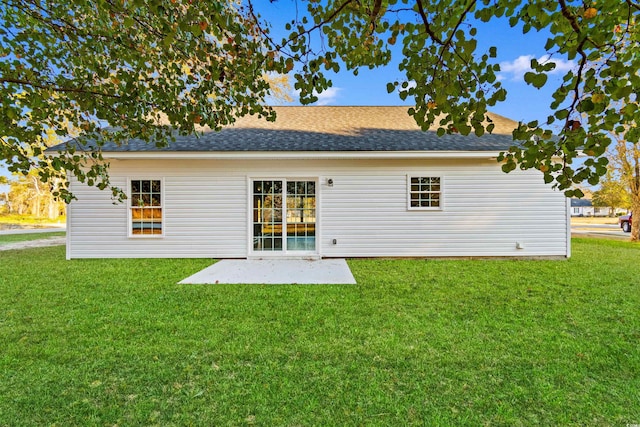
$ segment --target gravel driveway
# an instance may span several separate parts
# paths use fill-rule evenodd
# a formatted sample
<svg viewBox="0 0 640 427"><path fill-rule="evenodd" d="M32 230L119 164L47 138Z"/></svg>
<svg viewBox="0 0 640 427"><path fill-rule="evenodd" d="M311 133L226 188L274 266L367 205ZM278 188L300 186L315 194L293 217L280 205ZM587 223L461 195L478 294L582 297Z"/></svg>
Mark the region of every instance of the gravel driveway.
<svg viewBox="0 0 640 427"><path fill-rule="evenodd" d="M53 246L60 245L64 245L66 242L66 237L63 236L59 237L54 237L43 239L20 242L11 243L0 245L0 251L15 250L31 248Z"/></svg>

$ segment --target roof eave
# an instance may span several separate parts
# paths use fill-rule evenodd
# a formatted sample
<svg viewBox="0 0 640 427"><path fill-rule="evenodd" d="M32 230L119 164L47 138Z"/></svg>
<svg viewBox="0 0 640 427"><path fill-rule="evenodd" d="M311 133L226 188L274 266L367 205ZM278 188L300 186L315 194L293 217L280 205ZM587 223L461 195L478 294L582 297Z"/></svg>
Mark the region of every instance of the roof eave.
<svg viewBox="0 0 640 427"><path fill-rule="evenodd" d="M185 160L196 159L240 160L297 159L446 159L479 159L496 158L502 151L490 151L213 151L209 152L195 151L137 152L103 152L103 157L110 159L181 159Z"/></svg>

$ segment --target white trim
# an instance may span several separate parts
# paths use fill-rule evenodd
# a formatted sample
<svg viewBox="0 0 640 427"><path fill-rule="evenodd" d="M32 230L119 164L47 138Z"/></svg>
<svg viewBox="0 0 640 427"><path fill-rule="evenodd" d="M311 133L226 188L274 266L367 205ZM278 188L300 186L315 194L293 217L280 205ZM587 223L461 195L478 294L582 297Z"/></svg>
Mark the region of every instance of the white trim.
<svg viewBox="0 0 640 427"><path fill-rule="evenodd" d="M72 241L71 236L72 231L71 222L72 210L70 206L73 201L66 205L66 242L66 251L65 256L66 260L70 260L72 251L71 250Z"/></svg>
<svg viewBox="0 0 640 427"><path fill-rule="evenodd" d="M127 177L127 188L125 193L127 196L127 238L132 239L164 239L166 226L165 219L166 201L165 197L166 195L164 177L134 176L132 177ZM133 208L131 204L131 180L142 181L150 180L148 181L160 181L161 189L160 188L161 199L161 203L160 207L162 216L161 221L162 226L161 230L161 234L132 234L132 228L133 224L131 210Z"/></svg>
<svg viewBox="0 0 640 427"><path fill-rule="evenodd" d="M408 211L444 211L444 177L440 175L430 175L426 173L415 174L407 174L407 181L406 193L407 203L406 207ZM440 178L439 206L435 207L411 207L411 178Z"/></svg>
<svg viewBox="0 0 640 427"><path fill-rule="evenodd" d="M253 250L253 191L252 180L251 176L247 175L246 178L246 201L245 205L247 214L246 215L246 221L245 246L246 244L245 256L247 259L251 257Z"/></svg>
<svg viewBox="0 0 640 427"><path fill-rule="evenodd" d="M103 152L103 157L111 159L214 159L237 160L290 159L440 159L444 158L485 159L497 158L502 151L302 151L298 152L288 151L249 151L245 152L225 151L167 151L163 152L140 151L136 152Z"/></svg>
<svg viewBox="0 0 640 427"><path fill-rule="evenodd" d="M571 257L571 200L569 197L565 197L566 211L566 257L569 258Z"/></svg>
<svg viewBox="0 0 640 427"><path fill-rule="evenodd" d="M316 242L316 249L317 257L321 259L323 256L323 250L324 246L322 243L322 214L321 216L322 208L322 199L323 189L328 188L327 181L331 176L318 176L316 183L316 222L315 226Z"/></svg>

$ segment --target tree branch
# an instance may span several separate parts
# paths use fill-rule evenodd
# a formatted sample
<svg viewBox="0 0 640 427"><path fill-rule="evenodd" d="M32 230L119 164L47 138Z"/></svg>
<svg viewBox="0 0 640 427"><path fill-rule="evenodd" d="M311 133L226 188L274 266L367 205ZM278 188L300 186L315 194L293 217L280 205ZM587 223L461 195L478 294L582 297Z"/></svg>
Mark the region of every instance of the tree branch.
<svg viewBox="0 0 640 427"><path fill-rule="evenodd" d="M577 53L581 56L579 67L577 72L575 84L573 89L574 95L573 100L569 108L569 113L565 121L565 128L571 118L571 113L575 110L580 98L580 85L582 81L582 74L589 58L584 51L584 45L588 39L584 36L576 48ZM572 28L578 37L580 37L582 33L575 16L569 11L565 0L559 0L562 15L568 20Z"/></svg>
<svg viewBox="0 0 640 427"><path fill-rule="evenodd" d="M453 38L458 28L459 28L463 21L465 17L476 3L476 0L471 0L465 9L460 16L454 28L452 29L450 34L448 38L445 42L444 45L446 46L450 46Z"/></svg>
<svg viewBox="0 0 640 427"><path fill-rule="evenodd" d="M301 35L305 34L309 34L325 25L330 22L347 6L355 0L346 0L341 6L336 9L327 17L312 27L300 33L295 37L287 40L281 45L276 44L258 24L258 20L254 12L253 4L252 0L248 0L249 10L261 34L266 37L273 46L275 50L279 52L291 42L298 39Z"/></svg>
<svg viewBox="0 0 640 427"><path fill-rule="evenodd" d="M422 0L416 0L417 8L418 6L418 11L425 27L427 34L440 45L444 45L444 42L435 34L431 28L430 24L425 12Z"/></svg>
<svg viewBox="0 0 640 427"><path fill-rule="evenodd" d="M640 5L639 3L635 3L630 0L626 0L626 3L630 6L628 7L633 8L637 10L640 10Z"/></svg>
<svg viewBox="0 0 640 427"><path fill-rule="evenodd" d="M19 79L0 77L0 84L5 83L12 83L21 85L25 86L29 86L41 89L51 90L55 92L60 92L81 93L106 97L117 99L122 99L123 97L119 95L89 90L82 88L76 88L62 87L53 85L49 85L39 84L31 81Z"/></svg>
<svg viewBox="0 0 640 427"><path fill-rule="evenodd" d="M381 4L381 0L375 0L374 8L373 9L370 15L370 23L371 33L370 32L371 36L375 30L377 24L376 23L379 12L380 14Z"/></svg>
<svg viewBox="0 0 640 427"><path fill-rule="evenodd" d="M580 34L581 30L578 24L576 17L569 11L565 0L559 0L559 3L561 7L561 12L564 17L568 20L571 26L575 33Z"/></svg>
<svg viewBox="0 0 640 427"><path fill-rule="evenodd" d="M166 34L165 34L160 31L156 30L156 28L143 21L132 13L126 14L132 19L139 25L151 34L155 35L157 37L162 39L166 38ZM124 13L118 10L112 0L107 0L107 3L111 6L112 10L116 11L119 15L124 15Z"/></svg>
<svg viewBox="0 0 640 427"><path fill-rule="evenodd" d="M476 0L471 0L463 12L460 16L455 26L451 31L449 36L442 47L440 55L437 62L441 65L444 51L452 46L452 40L457 30L463 22L465 17L476 3ZM468 64L467 59L463 58L455 48L454 52L467 66ZM479 81L478 76L473 73L475 79Z"/></svg>

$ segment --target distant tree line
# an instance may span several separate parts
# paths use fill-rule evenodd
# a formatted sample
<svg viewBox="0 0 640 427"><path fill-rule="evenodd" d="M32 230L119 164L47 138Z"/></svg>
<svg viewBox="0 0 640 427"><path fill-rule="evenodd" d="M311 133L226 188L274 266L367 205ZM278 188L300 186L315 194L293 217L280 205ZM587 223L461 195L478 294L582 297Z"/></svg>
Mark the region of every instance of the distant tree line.
<svg viewBox="0 0 640 427"><path fill-rule="evenodd" d="M55 198L54 194L56 187L56 181L46 183L42 182L35 171L26 175L20 175L15 179L7 179L1 176L0 184L9 184L9 191L5 193L0 193L0 206L0 211L8 214L27 215L39 218L45 218L53 220L65 214L66 206L64 202Z"/></svg>

